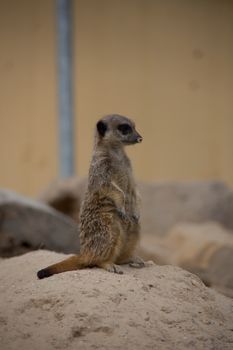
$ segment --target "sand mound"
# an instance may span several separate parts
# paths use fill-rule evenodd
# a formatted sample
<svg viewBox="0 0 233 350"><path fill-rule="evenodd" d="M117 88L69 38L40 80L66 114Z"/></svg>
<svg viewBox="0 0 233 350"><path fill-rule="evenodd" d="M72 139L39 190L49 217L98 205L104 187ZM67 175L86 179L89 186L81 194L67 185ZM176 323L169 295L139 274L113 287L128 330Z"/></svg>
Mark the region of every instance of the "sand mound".
<svg viewBox="0 0 233 350"><path fill-rule="evenodd" d="M204 286L196 276L177 267L171 266L149 266L143 269L135 269L124 266L124 275L111 274L100 269L88 269L61 274L42 280L36 280L36 271L40 268L64 258L64 255L45 251L37 251L18 257L7 259L0 264L0 338L1 350L12 349L49 349L158 349L232 349L233 343L233 301Z"/></svg>

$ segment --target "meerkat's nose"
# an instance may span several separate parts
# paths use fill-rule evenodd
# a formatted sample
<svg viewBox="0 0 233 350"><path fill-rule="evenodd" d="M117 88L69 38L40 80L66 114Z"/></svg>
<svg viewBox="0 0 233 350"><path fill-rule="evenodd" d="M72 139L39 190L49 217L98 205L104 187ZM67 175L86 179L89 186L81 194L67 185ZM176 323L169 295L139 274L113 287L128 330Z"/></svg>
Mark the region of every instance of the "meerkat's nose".
<svg viewBox="0 0 233 350"><path fill-rule="evenodd" d="M143 139L142 136L139 135L137 138L137 142L140 143L141 143Z"/></svg>

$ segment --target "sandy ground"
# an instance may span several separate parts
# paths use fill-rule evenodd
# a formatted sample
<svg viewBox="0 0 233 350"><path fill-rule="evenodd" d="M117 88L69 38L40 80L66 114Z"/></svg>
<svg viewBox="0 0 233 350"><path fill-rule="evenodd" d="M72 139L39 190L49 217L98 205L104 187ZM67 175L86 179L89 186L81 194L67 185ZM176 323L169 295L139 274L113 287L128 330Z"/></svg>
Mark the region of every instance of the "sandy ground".
<svg viewBox="0 0 233 350"><path fill-rule="evenodd" d="M42 280L36 279L36 270L62 259L65 255L44 251L36 251L21 256L0 261L0 350L33 349L49 350L58 349L127 349L162 349L229 350L233 348L233 301L211 289L207 288L196 276L175 266L151 266L141 269L135 269L124 266L124 275L111 274L100 269L87 269L61 274Z"/></svg>

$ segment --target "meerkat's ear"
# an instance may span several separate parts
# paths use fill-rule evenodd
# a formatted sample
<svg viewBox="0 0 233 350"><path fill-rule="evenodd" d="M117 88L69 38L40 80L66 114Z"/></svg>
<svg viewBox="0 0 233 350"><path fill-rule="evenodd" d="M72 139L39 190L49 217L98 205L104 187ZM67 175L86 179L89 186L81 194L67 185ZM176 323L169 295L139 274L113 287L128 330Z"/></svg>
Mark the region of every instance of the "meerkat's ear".
<svg viewBox="0 0 233 350"><path fill-rule="evenodd" d="M107 124L100 120L97 124L97 129L99 133L103 138L107 130Z"/></svg>

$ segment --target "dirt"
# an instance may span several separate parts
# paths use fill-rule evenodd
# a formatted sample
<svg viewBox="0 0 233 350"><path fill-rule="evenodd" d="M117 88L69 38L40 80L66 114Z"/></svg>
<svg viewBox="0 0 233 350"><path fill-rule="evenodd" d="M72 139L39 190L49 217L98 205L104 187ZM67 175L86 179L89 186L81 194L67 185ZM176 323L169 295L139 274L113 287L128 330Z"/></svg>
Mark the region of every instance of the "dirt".
<svg viewBox="0 0 233 350"><path fill-rule="evenodd" d="M127 266L123 267L124 275L112 274L100 269L94 268L64 273L42 280L36 279L36 270L63 259L64 255L46 251L36 251L17 257L1 260L0 267L0 338L1 350L31 349L35 350L72 349L109 349L113 350L118 349L190 349L207 350L220 349L229 350L233 348L233 300L228 298L205 286L198 277L178 267L172 266L158 266L151 264L142 269L134 269Z"/></svg>

